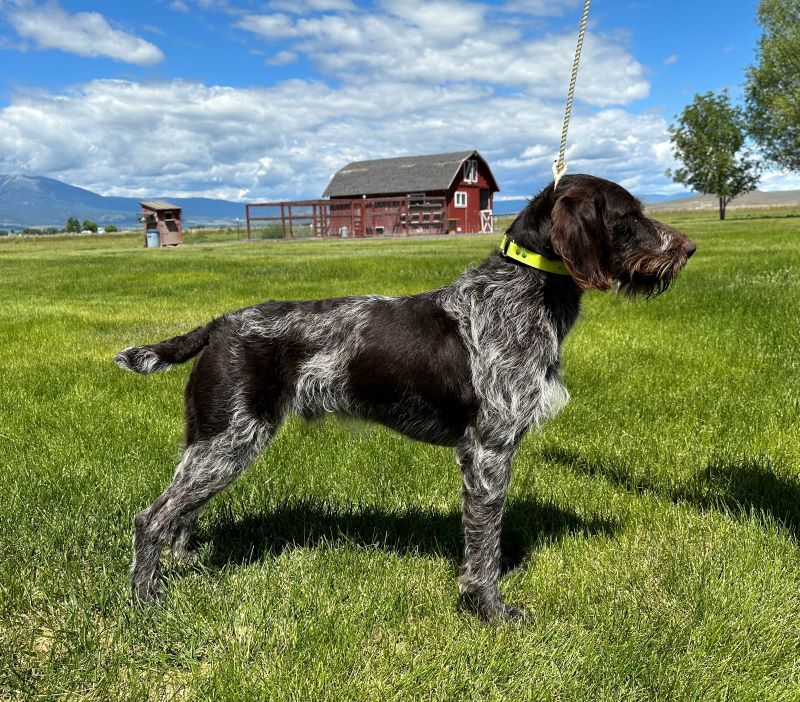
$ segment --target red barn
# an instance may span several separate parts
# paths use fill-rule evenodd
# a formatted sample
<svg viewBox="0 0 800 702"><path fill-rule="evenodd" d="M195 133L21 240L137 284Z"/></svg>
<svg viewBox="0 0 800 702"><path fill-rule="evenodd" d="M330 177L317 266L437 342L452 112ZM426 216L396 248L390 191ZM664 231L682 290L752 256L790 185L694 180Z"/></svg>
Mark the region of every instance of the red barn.
<svg viewBox="0 0 800 702"><path fill-rule="evenodd" d="M380 230L392 231L398 227L388 221L389 211L395 212L394 202L401 198L408 203L401 225L408 230L473 232L492 231L493 195L499 188L488 164L476 150L451 153L352 162L337 172L322 195L330 199L332 211L337 200L350 201L359 198L367 200L372 207L380 209L381 201L386 202L387 226L377 225Z"/></svg>

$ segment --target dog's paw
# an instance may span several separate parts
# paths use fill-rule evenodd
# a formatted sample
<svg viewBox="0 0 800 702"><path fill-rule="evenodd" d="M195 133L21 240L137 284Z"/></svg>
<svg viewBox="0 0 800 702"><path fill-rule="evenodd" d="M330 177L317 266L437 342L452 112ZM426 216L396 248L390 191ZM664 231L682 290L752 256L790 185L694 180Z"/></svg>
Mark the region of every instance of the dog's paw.
<svg viewBox="0 0 800 702"><path fill-rule="evenodd" d="M491 622L517 622L530 619L530 613L523 607L506 604L499 598L482 598L474 593L462 593L460 600L463 608L478 616L480 620L486 623Z"/></svg>
<svg viewBox="0 0 800 702"><path fill-rule="evenodd" d="M492 616L488 619L484 619L484 621L495 621L518 622L526 621L531 619L531 615L529 611L523 607L511 605L504 603L500 603L500 606L493 611Z"/></svg>
<svg viewBox="0 0 800 702"><path fill-rule="evenodd" d="M157 601L164 598L165 592L161 583L156 580L152 580L145 582L132 584L132 602L137 603L144 604Z"/></svg>
<svg viewBox="0 0 800 702"><path fill-rule="evenodd" d="M508 604L499 600L497 601L480 603L477 609L477 613L480 619L485 623L516 622L520 622L530 618L530 614L525 608Z"/></svg>

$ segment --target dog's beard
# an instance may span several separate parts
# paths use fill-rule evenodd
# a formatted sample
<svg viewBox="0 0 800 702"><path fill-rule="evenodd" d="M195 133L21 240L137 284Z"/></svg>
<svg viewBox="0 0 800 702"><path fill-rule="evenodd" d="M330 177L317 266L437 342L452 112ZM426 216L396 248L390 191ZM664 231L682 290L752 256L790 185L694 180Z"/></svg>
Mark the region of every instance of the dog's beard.
<svg viewBox="0 0 800 702"><path fill-rule="evenodd" d="M688 257L682 247L666 252L635 252L627 254L624 258L615 278L618 284L618 292L627 296L641 296L647 299L652 299L666 291L686 264Z"/></svg>

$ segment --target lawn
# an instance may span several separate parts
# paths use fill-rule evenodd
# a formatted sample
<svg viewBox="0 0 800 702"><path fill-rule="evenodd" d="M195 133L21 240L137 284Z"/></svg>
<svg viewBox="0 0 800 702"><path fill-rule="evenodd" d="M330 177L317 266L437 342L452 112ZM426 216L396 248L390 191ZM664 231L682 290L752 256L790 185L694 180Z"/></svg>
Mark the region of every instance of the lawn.
<svg viewBox="0 0 800 702"><path fill-rule="evenodd" d="M671 291L648 303L591 292L564 349L565 378L574 399L559 417L527 438L516 461L504 536L504 551L522 564L501 579L507 600L526 606L534 616L522 625L482 625L458 607L455 580L460 551L459 472L450 450L412 442L379 427L328 420L313 425L293 419L245 477L213 501L200 522L201 563L195 568L166 568L168 599L147 608L129 604L131 516L154 499L168 482L179 454L183 387L189 366L145 378L121 372L110 360L119 348L173 336L227 310L270 298L294 299L367 293L406 294L445 284L492 249L500 237L338 242L198 243L171 250L145 250L136 236L0 241L0 655L0 697L13 699L146 700L798 700L800 690L800 218L764 212L717 222L710 217L673 213L667 217L697 241L698 251Z"/></svg>

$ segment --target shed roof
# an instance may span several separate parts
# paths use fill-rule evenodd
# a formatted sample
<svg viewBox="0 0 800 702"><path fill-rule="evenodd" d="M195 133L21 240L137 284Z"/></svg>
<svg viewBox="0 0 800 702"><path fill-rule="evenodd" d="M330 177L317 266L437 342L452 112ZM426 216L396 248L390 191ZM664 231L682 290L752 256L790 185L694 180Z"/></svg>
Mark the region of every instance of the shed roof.
<svg viewBox="0 0 800 702"><path fill-rule="evenodd" d="M462 165L467 158L477 158L485 167L491 188L495 191L500 190L488 165L476 150L449 153L351 162L336 173L323 193L323 197L335 197L420 192L448 189L458 175Z"/></svg>
<svg viewBox="0 0 800 702"><path fill-rule="evenodd" d="M179 206L169 202L161 200L155 200L151 201L140 201L141 206L145 207L149 209L157 211L166 210L179 210L183 209Z"/></svg>

